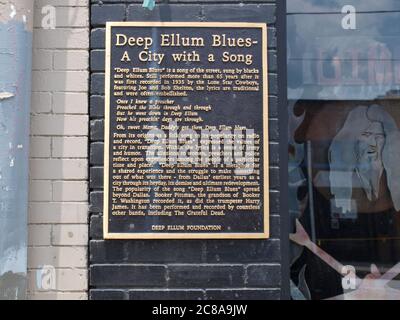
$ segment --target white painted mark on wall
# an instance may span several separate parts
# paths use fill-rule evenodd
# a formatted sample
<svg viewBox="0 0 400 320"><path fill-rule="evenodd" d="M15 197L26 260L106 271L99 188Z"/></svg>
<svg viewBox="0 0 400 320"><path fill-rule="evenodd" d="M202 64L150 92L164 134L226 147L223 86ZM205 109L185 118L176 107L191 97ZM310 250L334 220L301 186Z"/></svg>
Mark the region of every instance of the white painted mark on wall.
<svg viewBox="0 0 400 320"><path fill-rule="evenodd" d="M355 30L356 28L356 9L354 6L350 5L344 5L342 9L342 13L346 15L342 19L342 28L345 30Z"/></svg>
<svg viewBox="0 0 400 320"><path fill-rule="evenodd" d="M44 16L42 19L42 23L41 24L43 29L55 29L56 27L56 9L55 7L50 5L45 5L47 6L42 7L42 11L41 11Z"/></svg>
<svg viewBox="0 0 400 320"><path fill-rule="evenodd" d="M56 290L56 270L54 266L46 265L45 265L38 270L36 272L36 281L37 289L44 291Z"/></svg>

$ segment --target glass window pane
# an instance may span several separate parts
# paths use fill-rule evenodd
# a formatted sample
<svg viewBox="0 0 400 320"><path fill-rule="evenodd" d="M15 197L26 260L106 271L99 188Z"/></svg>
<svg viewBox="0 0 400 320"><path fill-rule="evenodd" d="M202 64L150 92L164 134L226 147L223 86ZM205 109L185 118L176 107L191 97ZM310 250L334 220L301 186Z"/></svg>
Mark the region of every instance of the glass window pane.
<svg viewBox="0 0 400 320"><path fill-rule="evenodd" d="M287 28L288 34L289 187L292 228L291 243L291 260L292 298L297 299L399 299L400 248L400 141L400 2L392 0L376 1L288 0ZM355 10L341 12L344 5L351 5Z"/></svg>

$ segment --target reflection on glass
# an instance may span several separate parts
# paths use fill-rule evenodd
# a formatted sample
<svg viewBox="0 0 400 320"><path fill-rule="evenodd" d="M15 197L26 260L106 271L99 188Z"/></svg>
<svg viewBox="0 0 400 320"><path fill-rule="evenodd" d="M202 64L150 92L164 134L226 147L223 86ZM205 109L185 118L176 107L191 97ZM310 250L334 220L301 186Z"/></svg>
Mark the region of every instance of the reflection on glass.
<svg viewBox="0 0 400 320"><path fill-rule="evenodd" d="M291 243L291 291L293 299L400 299L400 187L400 35L400 1L389 0L377 1L294 0L288 2L288 70L289 154L289 201L292 226ZM353 5L356 9L357 26L355 30L343 29L341 21L344 16L341 10L343 5Z"/></svg>

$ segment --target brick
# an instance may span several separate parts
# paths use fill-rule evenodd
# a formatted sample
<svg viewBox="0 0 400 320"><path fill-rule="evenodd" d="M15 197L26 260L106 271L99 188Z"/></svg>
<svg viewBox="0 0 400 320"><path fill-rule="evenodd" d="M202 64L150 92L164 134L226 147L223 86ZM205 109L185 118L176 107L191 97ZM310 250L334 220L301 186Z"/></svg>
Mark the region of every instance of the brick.
<svg viewBox="0 0 400 320"><path fill-rule="evenodd" d="M88 117L85 115L42 115L33 115L31 118L31 134L36 135L76 135L87 136L88 130Z"/></svg>
<svg viewBox="0 0 400 320"><path fill-rule="evenodd" d="M103 192L95 191L90 193L90 201L89 211L94 213L98 213L103 212Z"/></svg>
<svg viewBox="0 0 400 320"><path fill-rule="evenodd" d="M265 22L269 24L275 24L275 4L248 4L244 5L240 4L210 4L205 6L204 5L203 13L204 17L204 21L213 22L215 21L220 22L229 22L233 21L240 22Z"/></svg>
<svg viewBox="0 0 400 320"><path fill-rule="evenodd" d="M280 216L270 216L270 235L271 239L279 239L280 237L280 230L281 232L280 225Z"/></svg>
<svg viewBox="0 0 400 320"><path fill-rule="evenodd" d="M58 51L54 53L54 70L87 70L89 63L89 53L85 50L64 50L62 51Z"/></svg>
<svg viewBox="0 0 400 320"><path fill-rule="evenodd" d="M270 189L274 189L275 190L279 189L280 183L280 178L279 176L280 172L278 168L270 168L269 171L269 184Z"/></svg>
<svg viewBox="0 0 400 320"><path fill-rule="evenodd" d="M28 268L39 268L44 265L48 265L53 266L57 268L87 268L87 249L84 247L30 247L28 251Z"/></svg>
<svg viewBox="0 0 400 320"><path fill-rule="evenodd" d="M32 91L76 91L78 92L87 91L88 87L88 73L85 71L33 71L32 74L33 79L32 86Z"/></svg>
<svg viewBox="0 0 400 320"><path fill-rule="evenodd" d="M41 9L42 7L47 5L58 6L78 7L82 7L87 8L90 2L90 0L35 0L35 8Z"/></svg>
<svg viewBox="0 0 400 320"><path fill-rule="evenodd" d="M207 300L276 300L280 299L281 294L279 289L270 290L266 289L259 289L255 290L247 289L220 289L218 290L207 290L206 293Z"/></svg>
<svg viewBox="0 0 400 320"><path fill-rule="evenodd" d="M87 114L88 110L88 99L86 93L62 92L54 92L53 112L57 114Z"/></svg>
<svg viewBox="0 0 400 320"><path fill-rule="evenodd" d="M84 292L36 292L32 293L28 293L28 299L31 300L67 300L65 301L74 300L87 300L87 294Z"/></svg>
<svg viewBox="0 0 400 320"><path fill-rule="evenodd" d="M66 177L69 179L87 179L87 160L77 160L65 159L61 160L45 159L31 159L31 169L30 173L31 175L31 179L63 179Z"/></svg>
<svg viewBox="0 0 400 320"><path fill-rule="evenodd" d="M35 136L30 138L30 157L35 158L47 158L51 156L51 138L47 137L41 137Z"/></svg>
<svg viewBox="0 0 400 320"><path fill-rule="evenodd" d="M199 263L203 261L203 254L205 253L206 249L202 241L178 240L165 240L161 241L157 240L139 240L128 243L127 258L129 262L146 263L174 263L178 262L183 263Z"/></svg>
<svg viewBox="0 0 400 320"><path fill-rule="evenodd" d="M49 50L42 50L38 49L40 50L33 50L32 59L32 70L51 70L53 65L53 52Z"/></svg>
<svg viewBox="0 0 400 320"><path fill-rule="evenodd" d="M169 265L168 270L169 280L168 284L170 288L217 288L242 287L244 284L244 271L242 266L222 265Z"/></svg>
<svg viewBox="0 0 400 320"><path fill-rule="evenodd" d="M28 230L28 242L29 246L50 246L51 244L51 226L49 225L29 225Z"/></svg>
<svg viewBox="0 0 400 320"><path fill-rule="evenodd" d="M269 110L269 117L272 118L277 118L278 116L278 100L276 96L269 96L269 106L268 104Z"/></svg>
<svg viewBox="0 0 400 320"><path fill-rule="evenodd" d="M108 21L124 21L125 19L125 13L126 9L124 4L114 4L110 5L92 5L91 9L91 23L93 26L104 25Z"/></svg>
<svg viewBox="0 0 400 320"><path fill-rule="evenodd" d="M268 93L271 95L277 95L278 93L278 82L277 75L275 74L268 74Z"/></svg>
<svg viewBox="0 0 400 320"><path fill-rule="evenodd" d="M121 263L126 262L126 248L127 244L126 241L121 241L117 240L113 241L105 241L103 240L95 241L91 240L89 245L90 249L90 260L92 264L106 263L110 264L111 263Z"/></svg>
<svg viewBox="0 0 400 320"><path fill-rule="evenodd" d="M112 290L90 290L89 297L90 295L90 300L125 300L126 298L126 292L122 290L114 290L110 289Z"/></svg>
<svg viewBox="0 0 400 320"><path fill-rule="evenodd" d="M269 120L269 137L270 141L279 141L279 124L277 119L272 119L274 120Z"/></svg>
<svg viewBox="0 0 400 320"><path fill-rule="evenodd" d="M129 290L129 300L167 300L171 301L173 300L177 301L188 300L203 300L204 294L202 290L158 290L136 290Z"/></svg>
<svg viewBox="0 0 400 320"><path fill-rule="evenodd" d="M234 263L240 261L241 263L256 262L275 262L280 261L280 242L276 240L228 240L219 242L213 241L206 241L207 247L207 252L206 259L208 263Z"/></svg>
<svg viewBox="0 0 400 320"><path fill-rule="evenodd" d="M29 213L28 217L29 223L34 224L60 224L58 223L75 224L73 223L80 224L87 223L88 217L88 203L78 203L44 202L29 203Z"/></svg>
<svg viewBox="0 0 400 320"><path fill-rule="evenodd" d="M270 193L269 201L270 207L270 214L279 214L280 212L280 193L277 191L275 191L271 190Z"/></svg>
<svg viewBox="0 0 400 320"><path fill-rule="evenodd" d="M88 158L88 137L53 137L52 140L52 156L56 158Z"/></svg>
<svg viewBox="0 0 400 320"><path fill-rule="evenodd" d="M56 13L57 11L57 17L56 24L57 28L82 27L89 27L89 9L84 7L58 7ZM40 16L38 16L37 26L41 26L40 20L41 22Z"/></svg>
<svg viewBox="0 0 400 320"><path fill-rule="evenodd" d="M103 217L99 215L91 215L90 218L90 229L89 227L90 233L90 238L100 240L98 239L103 239ZM93 257L95 260L95 253ZM96 249L97 248L93 249L96 250Z"/></svg>
<svg viewBox="0 0 400 320"><path fill-rule="evenodd" d="M87 225L69 225L64 224L60 225L54 225L52 228L52 237L51 241L52 245L57 246L87 246L88 240L88 229Z"/></svg>
<svg viewBox="0 0 400 320"><path fill-rule="evenodd" d="M55 275L55 282L57 291L69 291L67 292L86 291L87 289L87 270L83 269L57 269ZM42 281L36 277L42 275L35 270L31 270L28 274L29 278L28 289L31 293L35 292L37 294L46 293L50 293L42 289L37 287L37 283Z"/></svg>
<svg viewBox="0 0 400 320"><path fill-rule="evenodd" d="M105 30L104 28L100 28L98 29L94 29L91 31L90 40L91 48L94 49L104 49L105 47Z"/></svg>
<svg viewBox="0 0 400 320"><path fill-rule="evenodd" d="M91 90L90 88L91 94L98 95L104 95L105 89L105 77L104 73L96 73L91 75Z"/></svg>
<svg viewBox="0 0 400 320"><path fill-rule="evenodd" d="M90 159L90 163L93 165L103 165L104 161L104 143L100 142L90 143L90 153L89 155Z"/></svg>
<svg viewBox="0 0 400 320"><path fill-rule="evenodd" d="M189 21L198 22L203 20L202 6L198 5L190 5L184 6L178 5L160 4L155 7L154 10L147 10L142 8L141 4L133 4L128 6L128 13L127 20L130 21Z"/></svg>
<svg viewBox="0 0 400 320"><path fill-rule="evenodd" d="M88 185L86 181L54 181L53 184L53 201L62 201L66 202L70 201L79 202L83 202L88 200Z"/></svg>
<svg viewBox="0 0 400 320"><path fill-rule="evenodd" d="M91 167L90 170L90 179L89 183L91 188L101 189L103 188L104 178L104 169L101 167Z"/></svg>
<svg viewBox="0 0 400 320"><path fill-rule="evenodd" d="M277 166L279 165L279 144L275 142L276 143L270 143L269 146L269 159L270 165Z"/></svg>
<svg viewBox="0 0 400 320"><path fill-rule="evenodd" d="M202 241L178 240L165 240L161 241L157 240L138 240L126 243L126 254L123 256L119 254L114 262L121 262L123 261L135 263L175 263L178 261L182 263L187 263L202 262L202 257L205 250ZM108 261L105 255L110 245L109 242L96 241L91 244L91 258L97 263L104 263ZM95 236L102 236L102 231L100 228L102 222L99 218L95 220L90 219L92 223L96 223L97 232Z"/></svg>
<svg viewBox="0 0 400 320"><path fill-rule="evenodd" d="M32 95L32 113L47 113L51 112L52 106L52 97L51 93L45 92L33 92Z"/></svg>
<svg viewBox="0 0 400 320"><path fill-rule="evenodd" d="M45 29L40 28L36 29L35 28L34 37L35 48L48 49L89 49L89 33L87 28L67 28Z"/></svg>
<svg viewBox="0 0 400 320"><path fill-rule="evenodd" d="M88 277L86 269L58 269L56 273L57 277L57 289L61 291L87 291L87 279Z"/></svg>
<svg viewBox="0 0 400 320"><path fill-rule="evenodd" d="M90 137L91 141L104 141L104 120L102 119L98 119L90 121Z"/></svg>
<svg viewBox="0 0 400 320"><path fill-rule="evenodd" d="M277 55L276 51L269 51L268 54L268 71L271 72L276 72L278 68Z"/></svg>
<svg viewBox="0 0 400 320"><path fill-rule="evenodd" d="M281 265L249 265L247 268L247 286L249 287L276 288L281 286Z"/></svg>
<svg viewBox="0 0 400 320"><path fill-rule="evenodd" d="M90 56L90 60L91 62L90 67L93 72L104 72L105 70L105 51L103 50L92 50Z"/></svg>
<svg viewBox="0 0 400 320"><path fill-rule="evenodd" d="M143 2L140 0L105 0L101 2L104 3L117 3L115 2L122 3L138 3L142 4ZM156 4L159 4L163 2L165 0L155 0ZM94 2L96 2L96 0L91 1Z"/></svg>
<svg viewBox="0 0 400 320"><path fill-rule="evenodd" d="M100 96L91 96L90 99L90 116L93 118L99 118L104 117L104 111L105 107L104 102L104 97Z"/></svg>
<svg viewBox="0 0 400 320"><path fill-rule="evenodd" d="M267 29L268 43L268 48L273 49L277 47L277 35L276 28L272 27L268 27Z"/></svg>
<svg viewBox="0 0 400 320"><path fill-rule="evenodd" d="M97 286L130 287L128 286L145 287L166 287L166 267L162 266L148 265L150 266L140 265L91 265L90 272L91 276L90 281L91 285Z"/></svg>
<svg viewBox="0 0 400 320"><path fill-rule="evenodd" d="M30 181L29 192L29 201L51 201L52 197L52 186L51 181L45 180L32 180Z"/></svg>

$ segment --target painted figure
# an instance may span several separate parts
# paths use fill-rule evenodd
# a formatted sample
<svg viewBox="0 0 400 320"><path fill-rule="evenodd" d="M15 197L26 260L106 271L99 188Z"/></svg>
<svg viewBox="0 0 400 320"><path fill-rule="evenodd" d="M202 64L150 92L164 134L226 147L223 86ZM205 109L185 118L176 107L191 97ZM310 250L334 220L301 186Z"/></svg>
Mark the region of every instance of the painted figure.
<svg viewBox="0 0 400 320"><path fill-rule="evenodd" d="M383 174L386 170L387 184L395 210L400 211L400 171L397 167L400 162L400 133L393 118L379 105L373 105L369 107L360 106L350 112L342 128L333 140L329 150L330 178L331 193L334 197L336 207L341 208L343 213L350 212L353 188L361 187L370 202L378 200L380 193L380 185Z"/></svg>

